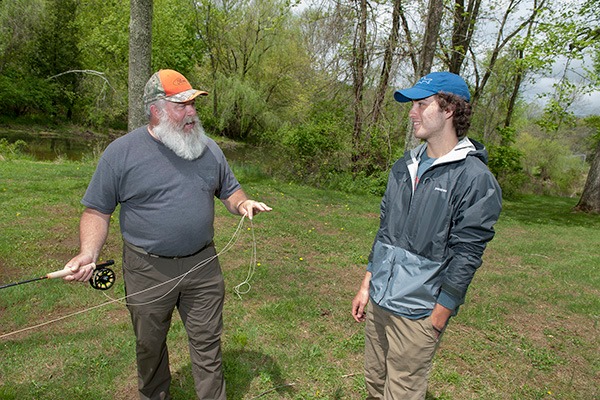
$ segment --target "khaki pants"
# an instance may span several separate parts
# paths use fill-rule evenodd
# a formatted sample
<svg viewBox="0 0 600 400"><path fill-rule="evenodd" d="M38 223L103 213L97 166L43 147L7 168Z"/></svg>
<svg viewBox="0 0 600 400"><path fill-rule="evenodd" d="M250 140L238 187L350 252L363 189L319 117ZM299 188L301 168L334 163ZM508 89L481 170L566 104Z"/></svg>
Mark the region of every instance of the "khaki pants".
<svg viewBox="0 0 600 400"><path fill-rule="evenodd" d="M225 386L222 370L221 337L222 329L222 314L224 295L224 282L220 266L217 258L184 277L157 287L162 283L178 277L189 271L196 265L216 254L214 246L210 246L193 256L176 259L158 258L137 252L126 245L123 251L123 272L127 295L139 293L127 299L136 339L136 352L139 395L142 400L171 399L169 392L171 377L166 339L170 327L173 310L177 307L188 336L188 341L196 392L199 399L225 399ZM153 289L140 293L149 288Z"/></svg>
<svg viewBox="0 0 600 400"><path fill-rule="evenodd" d="M418 399L425 399L427 390L428 377L431 369L433 357L438 347L441 337L437 338L429 317L415 320L400 317L386 311L371 301L368 308L365 330L365 378L368 394L367 399L401 400Z"/></svg>

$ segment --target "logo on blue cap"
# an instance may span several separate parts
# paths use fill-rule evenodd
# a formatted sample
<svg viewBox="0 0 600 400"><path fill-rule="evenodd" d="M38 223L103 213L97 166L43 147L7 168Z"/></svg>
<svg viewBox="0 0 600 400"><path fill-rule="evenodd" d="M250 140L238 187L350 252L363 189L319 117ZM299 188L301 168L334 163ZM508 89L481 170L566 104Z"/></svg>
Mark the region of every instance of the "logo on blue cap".
<svg viewBox="0 0 600 400"><path fill-rule="evenodd" d="M470 101L470 93L467 85L463 78L453 73L447 72L433 72L423 77L411 88L394 91L394 97L397 102L409 102L413 100L423 99L442 92L458 95L468 102Z"/></svg>

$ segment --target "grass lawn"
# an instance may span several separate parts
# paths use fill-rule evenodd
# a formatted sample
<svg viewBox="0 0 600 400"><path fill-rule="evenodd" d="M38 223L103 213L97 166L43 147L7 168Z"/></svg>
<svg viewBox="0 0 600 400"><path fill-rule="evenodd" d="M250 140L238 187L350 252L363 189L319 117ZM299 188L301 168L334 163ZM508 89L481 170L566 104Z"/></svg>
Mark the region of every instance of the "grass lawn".
<svg viewBox="0 0 600 400"><path fill-rule="evenodd" d="M220 256L227 286L223 339L224 365L229 399L360 399L365 397L363 378L363 326L352 321L349 306L364 274L366 261L378 224L380 197L365 195L352 195L273 181L251 168L234 165L234 170L250 196L273 206L273 212L257 216L252 225L246 220L236 244ZM600 216L571 213L578 199L531 197L505 202L495 239L491 242L458 316L450 323L434 363L427 399L600 399ZM59 279L39 281L0 290L0 399L136 399L134 339L126 306L110 300L124 296L120 267L122 248L116 217L101 259L114 259L117 282L109 292L96 291L86 284L67 283ZM0 284L34 278L59 269L78 251L78 222L82 207L79 202L95 167L92 162L42 162L15 160L0 163ZM169 336L173 399L195 399L185 332L176 315ZM217 206L215 243L221 251L234 234L240 219ZM256 241L256 263L248 293L238 297L232 289L246 279L253 260L253 236ZM64 317L64 319L18 333L13 332Z"/></svg>

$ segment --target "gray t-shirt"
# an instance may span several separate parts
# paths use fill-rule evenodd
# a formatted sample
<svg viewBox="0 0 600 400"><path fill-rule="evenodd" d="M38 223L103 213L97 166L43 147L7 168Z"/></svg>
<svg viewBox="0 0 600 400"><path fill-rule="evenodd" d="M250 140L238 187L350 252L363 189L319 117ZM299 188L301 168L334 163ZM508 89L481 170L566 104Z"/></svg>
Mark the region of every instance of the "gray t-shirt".
<svg viewBox="0 0 600 400"><path fill-rule="evenodd" d="M429 169L432 165L437 159L435 158L431 158L428 156L426 151L423 151L419 162L417 174L417 182L420 181L422 174Z"/></svg>
<svg viewBox="0 0 600 400"><path fill-rule="evenodd" d="M200 158L191 161L183 159L151 136L145 125L117 139L107 147L100 160L82 201L85 206L110 215L120 203L120 227L124 239L150 253L166 256L183 256L195 253L212 241L214 234L214 197L225 200L241 187L230 168L222 151L212 139L208 139L207 147Z"/></svg>

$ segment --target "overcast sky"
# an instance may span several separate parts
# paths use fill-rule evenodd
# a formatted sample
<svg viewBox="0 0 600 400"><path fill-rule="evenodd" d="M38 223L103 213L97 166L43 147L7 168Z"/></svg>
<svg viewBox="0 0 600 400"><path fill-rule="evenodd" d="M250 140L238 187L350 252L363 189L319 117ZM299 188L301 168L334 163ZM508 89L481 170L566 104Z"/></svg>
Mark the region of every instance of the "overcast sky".
<svg viewBox="0 0 600 400"><path fill-rule="evenodd" d="M539 101L544 103L544 98L540 99L539 95L543 93L553 93L553 85L558 82L563 73L564 63L564 59L558 59L550 76L539 77L534 84L525 84L522 91L524 98L528 101ZM600 89L589 94L583 95L573 105L571 110L576 116L600 115ZM572 72L568 74L569 78L575 83L580 78L577 72L582 71L581 67L582 63L573 61L571 65Z"/></svg>
<svg viewBox="0 0 600 400"><path fill-rule="evenodd" d="M600 91L595 91L587 95L584 95L572 105L572 111L576 116L600 115ZM552 93L552 85L558 80L554 78L542 78L534 85L529 84L524 85L523 96L529 102L538 101L542 104L546 104L544 98L539 98L539 95L543 93Z"/></svg>

